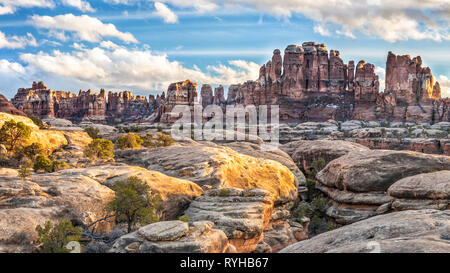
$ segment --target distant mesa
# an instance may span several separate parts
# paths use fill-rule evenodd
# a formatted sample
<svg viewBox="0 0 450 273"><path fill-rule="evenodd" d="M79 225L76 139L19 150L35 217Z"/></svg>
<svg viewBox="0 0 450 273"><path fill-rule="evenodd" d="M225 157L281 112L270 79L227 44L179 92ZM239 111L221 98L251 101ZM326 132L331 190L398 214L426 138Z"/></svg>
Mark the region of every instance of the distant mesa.
<svg viewBox="0 0 450 273"><path fill-rule="evenodd" d="M280 106L280 120L286 122L325 121L330 119L339 120L349 120L354 119L370 121L379 120L398 122L425 122L432 123L449 120L450 99L441 97L441 89L439 83L434 81L430 67L422 67L422 61L420 56L413 58L407 55L402 56L389 52L386 64L386 76L384 92L380 92L379 79L375 72L375 66L364 61L344 63L338 50L327 50L326 45L313 42L306 42L301 45L290 45L285 49L283 58L279 49L274 50L272 59L260 68L258 79L235 85L229 85L227 99L222 85L214 89L214 93L210 84L204 84L200 91L200 102L203 107L212 104L218 105L224 109L228 105L271 105L276 104ZM117 93L109 91L107 97L104 89L98 94L91 91L80 91L78 96L69 92L49 90L43 82L34 82L31 88L20 88L11 102L20 111L42 117L55 117L68 119L73 121L88 120L99 122L143 121L169 123L174 122L174 118L169 114L175 105L179 104L192 106L199 102L196 83L187 80L171 84L168 88L166 97L164 92L156 97L152 95L148 97L134 96L128 91Z"/></svg>

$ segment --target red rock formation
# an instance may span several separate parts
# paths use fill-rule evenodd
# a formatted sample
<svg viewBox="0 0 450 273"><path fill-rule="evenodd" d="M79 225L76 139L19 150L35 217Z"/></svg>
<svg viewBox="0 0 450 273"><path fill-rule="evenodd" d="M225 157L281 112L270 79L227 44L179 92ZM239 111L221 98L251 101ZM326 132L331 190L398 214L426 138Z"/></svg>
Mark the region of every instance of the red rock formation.
<svg viewBox="0 0 450 273"><path fill-rule="evenodd" d="M197 99L197 84L189 80L181 82L173 83L168 87L167 97L163 103L158 110L159 118L156 118L156 121L159 121L163 123L173 123L179 118L170 114L175 106L176 105L188 105L193 113L193 105L198 102Z"/></svg>
<svg viewBox="0 0 450 273"><path fill-rule="evenodd" d="M201 90L201 99L202 107L205 108L205 107L214 103L214 98L212 88L210 84L203 84Z"/></svg>
<svg viewBox="0 0 450 273"><path fill-rule="evenodd" d="M16 115L26 116L27 115L23 112L14 107L6 98L6 97L1 94L0 95L0 112Z"/></svg>

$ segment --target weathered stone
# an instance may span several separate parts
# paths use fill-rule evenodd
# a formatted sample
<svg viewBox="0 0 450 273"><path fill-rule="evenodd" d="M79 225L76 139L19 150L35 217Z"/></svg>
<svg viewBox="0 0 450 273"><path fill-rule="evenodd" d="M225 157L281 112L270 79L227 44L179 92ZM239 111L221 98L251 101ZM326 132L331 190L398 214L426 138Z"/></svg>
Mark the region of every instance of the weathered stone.
<svg viewBox="0 0 450 273"><path fill-rule="evenodd" d="M419 210L417 211L409 211L397 212L378 216L339 228L335 230L318 235L311 239L293 244L280 251L283 253L314 253L337 252L367 252L396 253L419 253L441 252L446 253L450 251L450 246L447 238L449 233L450 221L450 211L424 210Z"/></svg>

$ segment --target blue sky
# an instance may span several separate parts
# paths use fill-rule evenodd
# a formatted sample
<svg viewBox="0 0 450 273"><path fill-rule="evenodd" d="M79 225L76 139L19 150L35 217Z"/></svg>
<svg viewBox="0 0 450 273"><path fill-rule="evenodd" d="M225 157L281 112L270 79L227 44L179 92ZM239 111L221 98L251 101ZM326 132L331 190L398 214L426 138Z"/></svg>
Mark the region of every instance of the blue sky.
<svg viewBox="0 0 450 273"><path fill-rule="evenodd" d="M137 94L154 94L166 89L169 83L189 79L202 83L221 84L226 85L257 79L259 67L270 59L274 48L284 49L288 45L311 41L326 44L328 49L338 49L345 62L364 60L376 65L378 73L382 79L388 50L398 54L421 55L425 66L430 66L434 76L450 95L450 33L450 4L448 0L420 1L414 0L398 1L378 0L356 1L294 0L231 0L226 2L215 0L171 0L158 2L139 0L97 0L93 1L73 0L0 0L0 92L11 98L19 87L29 87L33 80L43 80L52 89L76 92L80 89L97 91L102 87L108 90L130 90Z"/></svg>

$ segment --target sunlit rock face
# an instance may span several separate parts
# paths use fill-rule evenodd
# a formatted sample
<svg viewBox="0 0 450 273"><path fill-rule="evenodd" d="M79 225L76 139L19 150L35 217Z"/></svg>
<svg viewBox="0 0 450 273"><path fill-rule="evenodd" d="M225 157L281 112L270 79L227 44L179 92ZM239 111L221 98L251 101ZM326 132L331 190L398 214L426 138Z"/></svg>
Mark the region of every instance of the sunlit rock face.
<svg viewBox="0 0 450 273"><path fill-rule="evenodd" d="M23 112L14 107L8 100L6 97L0 94L0 112L2 112L15 115L20 115L24 116L27 115Z"/></svg>

